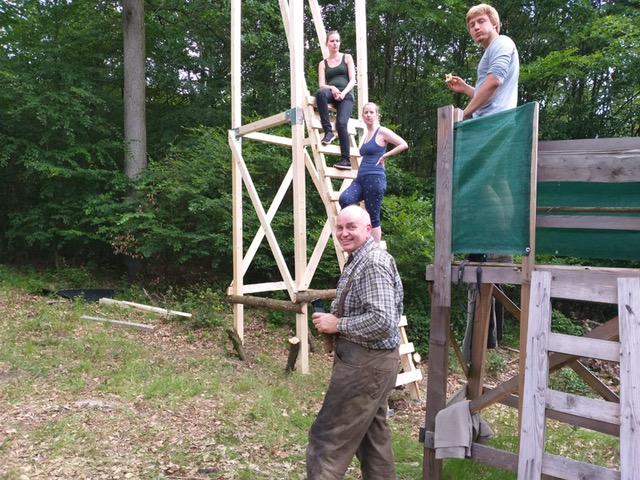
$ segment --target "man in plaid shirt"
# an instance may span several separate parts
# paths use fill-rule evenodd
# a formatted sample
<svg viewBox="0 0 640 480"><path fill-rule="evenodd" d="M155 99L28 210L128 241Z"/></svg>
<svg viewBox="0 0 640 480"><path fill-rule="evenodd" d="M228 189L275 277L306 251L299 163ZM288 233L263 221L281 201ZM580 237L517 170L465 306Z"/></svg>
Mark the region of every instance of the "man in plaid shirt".
<svg viewBox="0 0 640 480"><path fill-rule="evenodd" d="M354 455L360 460L363 480L392 480L396 478L390 428L387 423L387 395L395 386L399 362L398 348L400 343L398 327L402 313L403 287L393 257L378 246L371 236L371 222L367 211L355 205L342 209L337 218L337 236L342 248L350 256L339 281L330 313L313 313L313 322L319 332L334 335L334 364L329 386L321 409L310 430L307 451L307 480L327 480L342 479Z"/></svg>

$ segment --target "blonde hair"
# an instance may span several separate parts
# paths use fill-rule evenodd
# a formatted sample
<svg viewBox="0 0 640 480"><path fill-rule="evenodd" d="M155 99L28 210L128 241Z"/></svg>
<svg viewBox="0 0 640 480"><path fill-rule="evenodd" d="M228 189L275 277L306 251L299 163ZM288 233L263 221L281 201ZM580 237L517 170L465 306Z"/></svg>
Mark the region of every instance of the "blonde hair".
<svg viewBox="0 0 640 480"><path fill-rule="evenodd" d="M469 9L466 16L466 22L468 26L470 20L476 17L484 14L488 17L491 23L495 26L498 33L500 32L500 22L499 15L495 8L487 4L479 4Z"/></svg>
<svg viewBox="0 0 640 480"><path fill-rule="evenodd" d="M373 106L373 107L377 114L378 118L380 117L380 111L379 107L376 103L372 102L367 102L363 107L363 111L364 113L364 109L368 106Z"/></svg>

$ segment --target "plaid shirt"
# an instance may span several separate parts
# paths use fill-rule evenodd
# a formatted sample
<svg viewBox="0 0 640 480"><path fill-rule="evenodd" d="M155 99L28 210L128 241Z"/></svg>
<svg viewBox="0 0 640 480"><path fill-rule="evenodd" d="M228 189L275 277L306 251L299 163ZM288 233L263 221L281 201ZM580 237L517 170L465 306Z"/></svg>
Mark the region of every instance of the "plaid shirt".
<svg viewBox="0 0 640 480"><path fill-rule="evenodd" d="M336 299L332 302L331 311L336 316L340 299L351 277L351 284L343 304L343 314L337 325L340 335L351 342L373 349L391 349L399 346L400 340L398 327L403 310L403 288L394 258L387 252L378 248L377 243L370 237L360 247L351 254L349 261L345 267L337 284Z"/></svg>

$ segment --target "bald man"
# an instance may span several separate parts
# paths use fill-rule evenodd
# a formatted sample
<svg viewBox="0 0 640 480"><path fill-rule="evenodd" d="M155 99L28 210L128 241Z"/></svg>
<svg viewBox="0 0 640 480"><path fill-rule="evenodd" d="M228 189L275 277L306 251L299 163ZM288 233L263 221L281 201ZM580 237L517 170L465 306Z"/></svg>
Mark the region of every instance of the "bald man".
<svg viewBox="0 0 640 480"><path fill-rule="evenodd" d="M307 480L335 480L342 479L354 455L360 460L363 480L392 480L396 478L390 428L387 423L387 396L395 386L399 362L398 348L400 341L398 325L402 314L403 288L393 257L378 246L371 236L372 226L368 213L359 206L353 205L341 210L337 218L337 237L343 250L350 257L337 284L336 297L331 306L331 313L313 313L313 322L319 333L334 334L334 362L329 386L320 411L309 432L309 443L307 449Z"/></svg>

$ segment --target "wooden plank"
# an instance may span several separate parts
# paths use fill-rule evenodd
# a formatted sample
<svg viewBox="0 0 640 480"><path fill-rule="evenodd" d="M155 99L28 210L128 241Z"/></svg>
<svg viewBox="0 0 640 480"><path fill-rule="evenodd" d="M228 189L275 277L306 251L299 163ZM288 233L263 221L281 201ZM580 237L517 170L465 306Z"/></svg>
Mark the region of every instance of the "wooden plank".
<svg viewBox="0 0 640 480"><path fill-rule="evenodd" d="M473 329L471 353L471 364L469 369L468 388L467 392L469 400L475 398L481 395L483 389L485 374L487 343L489 329L491 310L493 285L481 284L477 293L474 318L473 323Z"/></svg>
<svg viewBox="0 0 640 480"><path fill-rule="evenodd" d="M152 331L156 328L153 326L139 323L107 319L99 317L96 317L84 315L80 317L83 319L109 324L118 327L123 327L132 328L143 331Z"/></svg>
<svg viewBox="0 0 640 480"><path fill-rule="evenodd" d="M181 312L142 304L133 302L116 300L108 298L102 298L99 300L99 304L114 305L126 308L132 308L144 311L147 311L166 315L188 317L188 318L192 317L192 313Z"/></svg>
<svg viewBox="0 0 640 480"><path fill-rule="evenodd" d="M518 480L534 480L539 479L542 473L542 458L544 451L546 422L545 417L545 395L547 390L548 360L547 341L551 320L551 274L547 272L533 272L531 282L531 290L529 308L529 330L527 336L527 356L525 368L525 380L522 404L522 415L520 435L518 473Z"/></svg>
<svg viewBox="0 0 640 480"><path fill-rule="evenodd" d="M551 265L535 265L535 270L548 271L553 274L552 297L602 303L617 304L617 279L621 277L640 278L640 269L603 267ZM483 272L482 281L486 283L521 285L521 267L514 265L482 264ZM474 267L467 264L459 278L464 283L473 283L477 281ZM436 271L434 265L427 265L425 279L432 282L436 277ZM460 266L453 263L450 267L450 278L458 280L460 271Z"/></svg>
<svg viewBox="0 0 640 480"><path fill-rule="evenodd" d="M610 183L617 182L640 182L640 141L635 136L626 138L573 140L540 142L538 150L539 164L538 181L542 182L553 181L569 181L602 182Z"/></svg>
<svg viewBox="0 0 640 480"><path fill-rule="evenodd" d="M357 54L356 61L357 69L356 73L357 81L356 85L357 91L357 111L359 117L363 109L364 105L369 102L368 95L368 56L367 31L366 0L355 0L355 7L356 33L356 42Z"/></svg>
<svg viewBox="0 0 640 480"><path fill-rule="evenodd" d="M559 412L567 413L589 419L616 425L620 425L620 404L581 396L557 391L549 389L546 394L546 404L547 408Z"/></svg>
<svg viewBox="0 0 640 480"><path fill-rule="evenodd" d="M640 278L620 278L618 282L618 304L620 323L620 396L621 416L620 439L620 457L622 478L632 480L640 480L640 379L638 373L638 365L640 365Z"/></svg>
<svg viewBox="0 0 640 480"><path fill-rule="evenodd" d="M282 281L277 282L270 282L253 284L249 284L243 285L243 293L250 294L286 290L286 284ZM227 290L227 294L230 295L234 294L233 283Z"/></svg>
<svg viewBox="0 0 640 480"><path fill-rule="evenodd" d="M618 342L613 342L599 339L554 333L550 333L548 340L548 349L551 351L571 355L578 357L585 356L613 362L618 362L620 357L620 346Z"/></svg>
<svg viewBox="0 0 640 480"><path fill-rule="evenodd" d="M238 134L241 136L245 135L249 133L256 132L284 124L290 122L289 112L282 112L266 118L238 127Z"/></svg>
<svg viewBox="0 0 640 480"><path fill-rule="evenodd" d="M397 374L396 386L404 385L412 382L416 382L422 379L422 374L421 370L418 369L410 371L405 372Z"/></svg>
<svg viewBox="0 0 640 480"><path fill-rule="evenodd" d="M399 350L399 355L401 356L413 353L415 351L414 344L411 342L407 343L404 343L400 345Z"/></svg>
<svg viewBox="0 0 640 480"><path fill-rule="evenodd" d="M349 119L347 126L347 130L349 135L353 136L358 134L358 130L361 126L361 122L355 119ZM323 128L319 116L316 111L310 121L310 125L312 129L319 130L323 130ZM329 119L332 126L335 130L335 122L336 120L335 115L330 115ZM315 100L313 103L315 104Z"/></svg>
<svg viewBox="0 0 640 480"><path fill-rule="evenodd" d="M521 314L520 308L508 297L504 293L498 286L499 285L494 285L492 293L494 298L512 315L519 321Z"/></svg>
<svg viewBox="0 0 640 480"><path fill-rule="evenodd" d="M614 230L636 231L640 230L640 217L618 216L605 216L585 215L581 216L561 215L550 215L542 216L538 215L536 223L536 227L553 228L578 229L591 229Z"/></svg>
<svg viewBox="0 0 640 480"><path fill-rule="evenodd" d="M324 170L324 175L329 178L336 179L350 179L352 180L356 178L357 174L357 170L352 169L350 170L343 170L337 169L333 167L326 167Z"/></svg>
<svg viewBox="0 0 640 480"><path fill-rule="evenodd" d="M615 470L587 463L556 455L545 453L543 457L542 468L543 473L552 477L567 480L621 480L620 472Z"/></svg>
<svg viewBox="0 0 640 480"><path fill-rule="evenodd" d="M580 361L575 361L569 364L569 366L574 372L580 376L582 380L586 383L605 400L612 402L619 403L620 400L618 395L614 392L596 376L586 367Z"/></svg>
<svg viewBox="0 0 640 480"><path fill-rule="evenodd" d="M471 460L480 463L515 472L517 468L518 457L515 453L497 449L483 444L473 443L471 450ZM425 448L434 449L434 433L428 430L425 434L424 444Z"/></svg>
<svg viewBox="0 0 640 480"><path fill-rule="evenodd" d="M318 146L318 151L325 155L340 156L341 154L340 145L336 144L331 144L329 145L322 145ZM360 152L358 148L350 147L350 157L361 157Z"/></svg>
<svg viewBox="0 0 640 480"><path fill-rule="evenodd" d="M429 342L429 371L427 389L427 402L425 416L425 428L431 431L435 430L435 418L438 412L445 407L446 400L448 369L448 343L451 315L451 263L452 209L454 126L455 116L461 117L454 110L452 105L438 109L438 139L436 165L436 190L438 194L435 200L435 231L434 260L435 278L431 298L431 322ZM423 480L442 480L442 460L435 459L435 452L425 448L423 458Z"/></svg>
<svg viewBox="0 0 640 480"><path fill-rule="evenodd" d="M254 132L252 133L246 134L243 138L261 142L290 147L292 146L292 139L290 138L269 134L258 132Z"/></svg>
<svg viewBox="0 0 640 480"><path fill-rule="evenodd" d="M521 265L516 264L482 263L482 283L507 284L519 285L521 282ZM466 263L463 269L460 264L451 264L450 269L451 269L450 276L456 283L459 279L462 283L477 283L476 267L477 263ZM426 280L431 281L435 280L435 271L433 265L428 265L426 271Z"/></svg>
<svg viewBox="0 0 640 480"><path fill-rule="evenodd" d="M548 409L546 412L547 419L556 420L560 422L598 432L617 437L619 436L619 425L597 421L562 412L560 412ZM518 408L518 404L519 400L517 396L513 395L509 395L500 400L501 404L514 408Z"/></svg>
<svg viewBox="0 0 640 480"><path fill-rule="evenodd" d="M466 378L468 379L470 375L470 370L467 364L465 359L461 348L456 339L452 329L450 329L449 334L449 343L455 354L461 368Z"/></svg>

